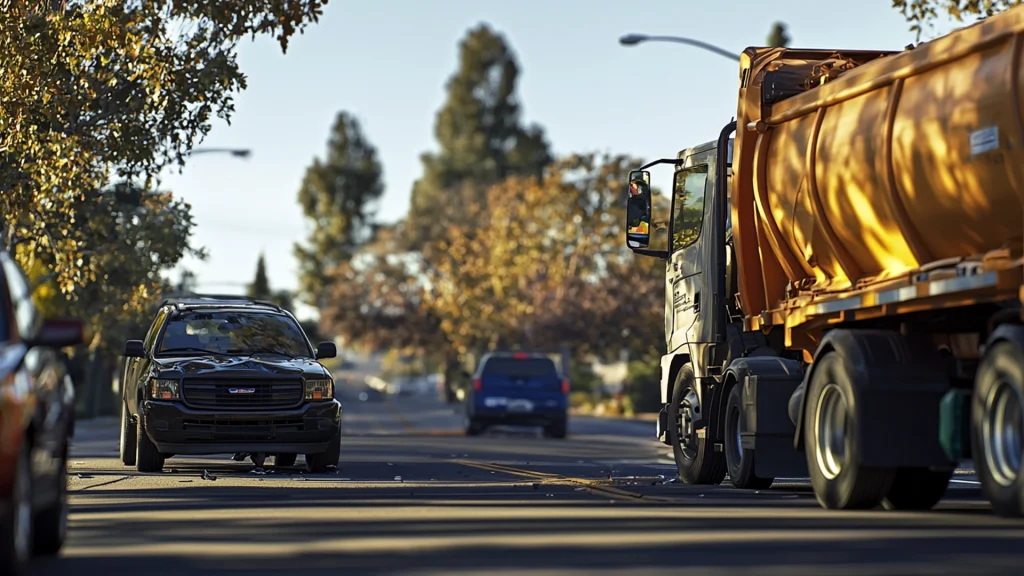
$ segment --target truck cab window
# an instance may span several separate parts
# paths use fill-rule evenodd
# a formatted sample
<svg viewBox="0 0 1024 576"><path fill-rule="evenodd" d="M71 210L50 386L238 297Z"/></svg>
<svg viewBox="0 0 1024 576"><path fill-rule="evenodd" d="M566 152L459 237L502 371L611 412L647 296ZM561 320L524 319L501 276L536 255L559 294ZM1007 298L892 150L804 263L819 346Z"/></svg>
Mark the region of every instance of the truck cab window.
<svg viewBox="0 0 1024 576"><path fill-rule="evenodd" d="M693 244L700 236L704 212L705 189L708 173L708 165L700 165L678 171L675 176L673 195L673 201L672 248L673 252L683 249Z"/></svg>

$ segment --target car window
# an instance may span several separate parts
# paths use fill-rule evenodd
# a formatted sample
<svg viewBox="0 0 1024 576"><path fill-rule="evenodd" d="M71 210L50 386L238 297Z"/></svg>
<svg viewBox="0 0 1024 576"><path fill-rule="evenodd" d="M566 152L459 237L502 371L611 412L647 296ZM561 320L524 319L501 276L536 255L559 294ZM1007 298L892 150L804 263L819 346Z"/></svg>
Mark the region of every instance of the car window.
<svg viewBox="0 0 1024 576"><path fill-rule="evenodd" d="M31 298L31 290L28 281L14 260L7 253L0 253L0 265L3 269L9 295L14 312L15 322L19 332L23 338L30 338L36 335L38 318L35 306Z"/></svg>
<svg viewBox="0 0 1024 576"><path fill-rule="evenodd" d="M521 359L492 357L484 364L483 375L499 375L515 377L557 376L557 370L553 361L546 358L537 358Z"/></svg>
<svg viewBox="0 0 1024 576"><path fill-rule="evenodd" d="M301 328L295 320L285 314L248 311L189 311L171 315L165 323L155 350L157 355L165 355L176 349L183 353L200 353L204 351L217 354L277 353L293 357L312 357L313 353Z"/></svg>
<svg viewBox="0 0 1024 576"><path fill-rule="evenodd" d="M157 315L150 327L144 339L144 346L146 350L151 350L156 339L157 334L167 314L166 310L161 310Z"/></svg>

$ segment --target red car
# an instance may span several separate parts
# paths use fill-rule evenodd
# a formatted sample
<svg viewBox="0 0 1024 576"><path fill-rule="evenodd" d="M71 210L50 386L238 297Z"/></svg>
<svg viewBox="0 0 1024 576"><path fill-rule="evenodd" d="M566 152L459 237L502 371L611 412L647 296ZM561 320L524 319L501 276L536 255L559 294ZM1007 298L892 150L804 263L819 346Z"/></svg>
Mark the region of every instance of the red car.
<svg viewBox="0 0 1024 576"><path fill-rule="evenodd" d="M31 299L30 283L11 256L0 249L0 575L22 576L32 555L52 555L58 553L63 544L67 528L67 466L68 444L74 430L75 393L59 348L80 343L83 339L83 324L77 320L46 320L41 318Z"/></svg>

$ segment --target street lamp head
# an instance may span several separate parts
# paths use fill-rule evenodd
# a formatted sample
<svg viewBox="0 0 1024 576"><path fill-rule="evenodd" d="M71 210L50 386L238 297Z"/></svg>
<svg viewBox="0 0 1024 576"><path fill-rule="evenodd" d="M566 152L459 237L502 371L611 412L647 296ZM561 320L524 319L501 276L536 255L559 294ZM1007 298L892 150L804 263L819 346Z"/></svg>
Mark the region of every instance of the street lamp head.
<svg viewBox="0 0 1024 576"><path fill-rule="evenodd" d="M646 40L648 36L641 34L625 34L619 38L619 43L624 46L632 46L640 43Z"/></svg>
<svg viewBox="0 0 1024 576"><path fill-rule="evenodd" d="M251 150L247 149L241 149L239 150L232 150L231 153L235 156L241 158L248 158L251 154Z"/></svg>

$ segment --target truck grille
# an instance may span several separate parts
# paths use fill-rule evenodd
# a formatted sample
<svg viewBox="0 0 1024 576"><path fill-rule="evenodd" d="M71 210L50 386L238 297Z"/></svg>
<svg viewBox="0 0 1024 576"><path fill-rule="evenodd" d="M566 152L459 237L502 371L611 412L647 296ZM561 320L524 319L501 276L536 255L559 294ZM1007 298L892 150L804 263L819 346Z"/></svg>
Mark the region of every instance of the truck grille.
<svg viewBox="0 0 1024 576"><path fill-rule="evenodd" d="M302 401L304 394L302 379L272 380L208 379L192 378L185 378L182 384L183 397L186 403L196 408L234 410L260 410L293 408Z"/></svg>

